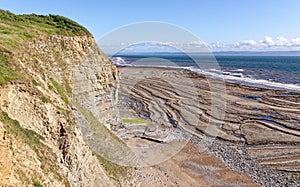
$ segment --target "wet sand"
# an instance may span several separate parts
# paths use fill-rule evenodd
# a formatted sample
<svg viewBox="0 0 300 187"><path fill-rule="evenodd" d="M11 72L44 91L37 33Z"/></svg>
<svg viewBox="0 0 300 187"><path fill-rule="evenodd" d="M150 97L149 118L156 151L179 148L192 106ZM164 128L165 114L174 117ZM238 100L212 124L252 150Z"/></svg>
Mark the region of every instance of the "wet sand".
<svg viewBox="0 0 300 187"><path fill-rule="evenodd" d="M202 77L194 73L183 70L167 68L124 67L119 68L121 75L120 85L119 106L121 116L132 118L141 117L147 120L149 125L145 127L133 124L121 127L116 131L125 141L129 142L134 138L161 143L167 143L173 141L188 141L199 147L206 147L210 153L227 165L227 167L251 177L258 184L269 186L280 186L284 185L293 186L299 185L300 179L300 94L281 90L275 90L253 87L231 83L225 83L221 81ZM213 144L202 145L204 136L215 140ZM246 186L255 185L245 178ZM183 138L179 132L183 132L189 136ZM186 158L177 162L183 162L190 156L183 154ZM192 152L192 157L197 157L197 152ZM200 176L193 175L196 182ZM203 157L203 153L198 153L199 158ZM157 166L163 167L168 161ZM207 177L201 176L205 183ZM192 172L183 170L183 165L182 172ZM152 124L156 128L150 128Z"/></svg>

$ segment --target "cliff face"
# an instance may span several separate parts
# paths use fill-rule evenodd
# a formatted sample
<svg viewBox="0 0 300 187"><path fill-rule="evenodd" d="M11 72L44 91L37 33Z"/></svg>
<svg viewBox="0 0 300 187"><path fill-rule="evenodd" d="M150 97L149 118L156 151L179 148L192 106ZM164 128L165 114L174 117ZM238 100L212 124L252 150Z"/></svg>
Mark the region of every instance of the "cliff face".
<svg viewBox="0 0 300 187"><path fill-rule="evenodd" d="M54 33L21 24L18 26L25 28L30 37L24 37L16 34L16 27L13 20L7 17L15 15L1 12L0 19L4 31L9 29L12 35L0 33L1 55L9 62L5 64L1 63L1 72L4 76L0 89L1 118L0 127L0 186L26 186L30 185L57 186L108 186L117 185L117 181L113 179L85 141L74 114L78 110L73 105L75 101L90 110L97 119L108 127L117 123L118 119L114 107L118 78L118 73L116 68L111 62L98 48L93 38L89 33L69 34ZM16 78L5 77L8 70L2 68L7 66L11 72L16 73ZM84 90L88 94L82 94ZM9 44L8 40L14 42Z"/></svg>

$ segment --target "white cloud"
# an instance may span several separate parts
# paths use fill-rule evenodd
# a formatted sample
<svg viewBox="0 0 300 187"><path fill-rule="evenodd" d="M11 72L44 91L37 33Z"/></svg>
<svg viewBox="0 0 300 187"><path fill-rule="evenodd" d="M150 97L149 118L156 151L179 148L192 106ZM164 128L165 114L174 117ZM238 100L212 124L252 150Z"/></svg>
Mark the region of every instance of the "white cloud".
<svg viewBox="0 0 300 187"><path fill-rule="evenodd" d="M276 38L278 42L279 45L285 45L289 43L289 40L282 36L280 36Z"/></svg>
<svg viewBox="0 0 300 187"><path fill-rule="evenodd" d="M253 40L247 40L242 42L241 41L240 45L253 46L257 45L257 42Z"/></svg>
<svg viewBox="0 0 300 187"><path fill-rule="evenodd" d="M268 36L265 36L265 39L261 42L266 44L269 45L274 45L274 41L273 41L272 37Z"/></svg>
<svg viewBox="0 0 300 187"><path fill-rule="evenodd" d="M180 51L191 52L208 52L207 47L212 51L300 51L300 38L296 38L288 39L286 37L280 36L273 38L269 36L265 36L263 40L257 40L259 41L251 40L247 40L239 42L231 43L227 44L219 42L210 43L206 43L201 41L196 41L187 43L169 42L146 42L138 44L127 44L123 43L119 45L115 46L101 46L105 52L109 51L113 47L119 50L114 50L117 51L123 49L126 51L133 52L150 51L155 52L153 51L160 52L158 51L165 52L176 52Z"/></svg>
<svg viewBox="0 0 300 187"><path fill-rule="evenodd" d="M239 42L232 43L230 44L225 44L218 42L209 44L209 48L213 51L277 51L300 50L300 38L296 38L288 39L282 36L279 36L275 38L273 38L269 36L264 36L266 37L262 40L257 41L253 40L247 40Z"/></svg>

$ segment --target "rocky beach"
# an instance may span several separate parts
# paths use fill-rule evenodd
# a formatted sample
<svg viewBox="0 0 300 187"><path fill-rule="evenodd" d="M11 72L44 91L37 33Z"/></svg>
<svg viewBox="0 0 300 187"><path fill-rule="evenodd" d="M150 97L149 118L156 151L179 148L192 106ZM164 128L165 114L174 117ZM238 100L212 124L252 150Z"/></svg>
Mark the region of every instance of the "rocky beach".
<svg viewBox="0 0 300 187"><path fill-rule="evenodd" d="M163 159L154 160L160 155L156 151L153 162L158 162L150 169L146 167L137 170L136 180L143 186L151 183L156 186L176 184L180 186L201 184L205 185L228 186L299 186L300 180L300 170L299 166L300 152L300 94L281 90L273 90L225 82L200 76L192 72L180 69L148 67L119 67L120 75L119 102L120 114L123 119L137 119L141 118L145 120L144 125L138 122L124 123L115 132L133 148L146 146L150 150L162 149L168 151L175 141L185 145L176 148ZM217 98L219 110L213 111L212 103L217 100L213 98ZM156 175L152 173L164 171L165 175ZM211 162L203 161L203 157L208 157ZM227 88L222 91L216 91L216 84L220 89ZM175 165L186 166L178 169ZM224 112L224 116L217 114ZM213 173L214 177L207 177ZM222 176L219 172L225 172ZM217 127L211 128L212 124Z"/></svg>
<svg viewBox="0 0 300 187"><path fill-rule="evenodd" d="M135 24L129 25L129 30L122 28L113 31L101 42L96 42L94 37L95 31L91 31L71 19L60 15L16 14L6 10L0 10L0 186L36 187L129 186L141 187L158 186L239 186L296 187L300 186L300 65L300 51L272 51L279 50L278 46L300 46L298 38L288 40L282 36L274 40L268 36L265 40L236 43L232 46L248 47L261 45L257 52L251 50L236 53L230 50L219 52L220 43L209 47L217 47L210 57L198 50L204 44L185 30L166 23L141 23L142 28ZM115 14L117 6L107 5L101 2L101 8L110 12L87 9L83 6L95 4L84 3L79 8L92 24L105 30L111 28L104 24L120 20L127 18L121 14ZM174 46L168 44L174 44L196 50L194 60L185 54L174 52ZM35 9L15 12L40 12L43 7L26 2ZM75 18L64 11L55 11L49 9L42 12L55 12ZM73 6L63 3L61 10L66 10ZM153 42L152 35L159 36L157 43ZM43 2L43 6L50 8L54 5ZM118 2L123 10L130 10L125 6ZM113 15L123 17L107 19ZM87 13L99 13L98 17ZM122 50L116 54L119 44ZM127 12L138 12L134 2L134 11ZM119 31L127 31L123 35ZM105 49L113 49L110 53ZM129 43L128 49L123 48ZM155 9L161 8L155 4ZM181 7L183 3L177 3Z"/></svg>

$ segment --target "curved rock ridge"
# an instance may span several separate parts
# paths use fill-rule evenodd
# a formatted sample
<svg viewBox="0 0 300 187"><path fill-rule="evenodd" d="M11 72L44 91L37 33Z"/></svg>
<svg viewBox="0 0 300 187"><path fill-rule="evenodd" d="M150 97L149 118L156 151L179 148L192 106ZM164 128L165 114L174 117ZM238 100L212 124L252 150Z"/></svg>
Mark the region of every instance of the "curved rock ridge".
<svg viewBox="0 0 300 187"><path fill-rule="evenodd" d="M224 119L220 119L213 115L211 110L212 96L213 92L210 87L208 79L188 71L169 68L145 67L121 67L120 96L120 115L133 118L140 117L148 121L148 124L156 124L155 128L137 124L130 124L118 129L118 132L123 139L129 142L140 137L140 141L149 140L153 142L161 142L168 145L173 141L187 141L192 140L193 143L206 147L210 152L223 160L233 170L248 174L257 182L265 186L299 186L300 182L299 158L300 134L300 94L281 90L274 90L252 87L231 83L226 83L226 92L222 97L226 99L226 107L222 108L226 114ZM216 124L218 131L215 136L207 129ZM182 134L187 134L186 139L182 139ZM183 79L190 79L189 83Z"/></svg>

